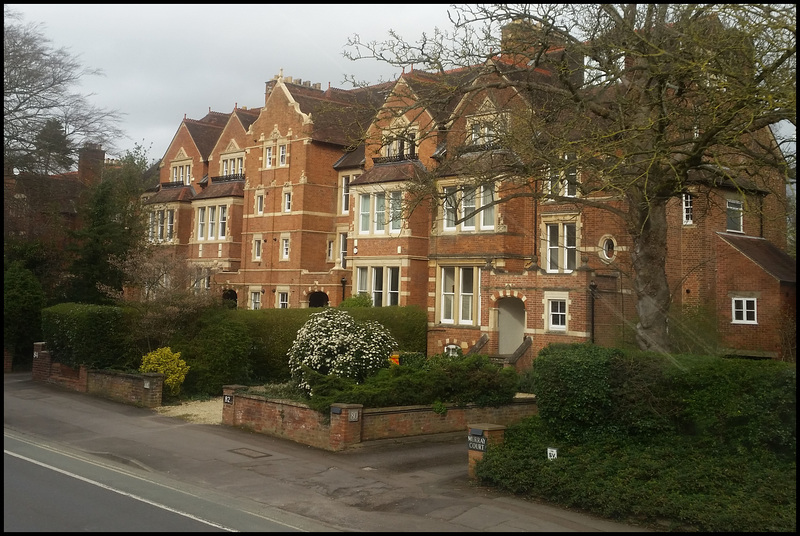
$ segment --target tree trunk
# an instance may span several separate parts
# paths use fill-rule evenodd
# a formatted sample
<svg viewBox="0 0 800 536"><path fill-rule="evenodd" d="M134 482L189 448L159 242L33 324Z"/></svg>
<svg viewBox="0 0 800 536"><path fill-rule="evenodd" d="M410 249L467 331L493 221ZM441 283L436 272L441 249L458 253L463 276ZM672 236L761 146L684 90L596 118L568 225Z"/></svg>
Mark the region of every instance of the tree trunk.
<svg viewBox="0 0 800 536"><path fill-rule="evenodd" d="M667 236L666 199L649 202L646 206L640 206L640 214L630 214L632 222L637 222L631 229L633 240L632 258L634 273L633 283L637 298L638 322L636 326L636 340L640 349L664 352L668 352L670 346L667 332L669 307L671 298L666 275Z"/></svg>

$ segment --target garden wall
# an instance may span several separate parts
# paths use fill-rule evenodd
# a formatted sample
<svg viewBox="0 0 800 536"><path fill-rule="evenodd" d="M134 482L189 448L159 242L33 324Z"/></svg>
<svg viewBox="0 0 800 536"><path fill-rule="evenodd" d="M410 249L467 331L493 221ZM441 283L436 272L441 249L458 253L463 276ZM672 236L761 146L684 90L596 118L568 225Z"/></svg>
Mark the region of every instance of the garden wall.
<svg viewBox="0 0 800 536"><path fill-rule="evenodd" d="M89 394L132 405L152 408L161 406L164 376L159 373L132 374L113 371L89 370L83 365L76 369L54 361L44 342L36 342L34 346L34 355L32 373L32 380L57 385L70 390Z"/></svg>
<svg viewBox="0 0 800 536"><path fill-rule="evenodd" d="M332 404L329 420L322 414L298 402L283 400L266 399L258 395L244 393L245 386L230 385L223 387L223 424L240 427L331 451L341 451L367 441L462 431L466 433L470 423L479 422L507 426L537 413L536 399L531 396L517 396L511 404L505 406L481 408L472 404L462 408L446 404L447 412L435 413L431 406L408 406L364 409L361 404Z"/></svg>

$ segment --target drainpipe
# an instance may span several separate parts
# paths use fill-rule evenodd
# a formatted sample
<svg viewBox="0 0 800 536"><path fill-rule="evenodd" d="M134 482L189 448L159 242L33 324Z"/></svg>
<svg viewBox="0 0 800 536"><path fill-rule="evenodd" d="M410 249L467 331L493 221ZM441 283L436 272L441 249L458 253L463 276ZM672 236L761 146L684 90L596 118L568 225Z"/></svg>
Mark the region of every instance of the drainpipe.
<svg viewBox="0 0 800 536"><path fill-rule="evenodd" d="M594 345L595 339L595 294L597 289L597 285L595 280L591 280L589 285L590 295L589 293L590 312L591 316L590 321L590 342Z"/></svg>

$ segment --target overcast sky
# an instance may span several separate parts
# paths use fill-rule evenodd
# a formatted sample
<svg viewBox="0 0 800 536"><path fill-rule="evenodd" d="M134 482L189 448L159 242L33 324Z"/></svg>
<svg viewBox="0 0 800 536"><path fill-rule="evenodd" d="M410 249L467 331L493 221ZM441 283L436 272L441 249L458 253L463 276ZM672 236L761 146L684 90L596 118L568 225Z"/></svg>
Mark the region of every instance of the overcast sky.
<svg viewBox="0 0 800 536"><path fill-rule="evenodd" d="M122 127L130 138L116 143L122 152L138 143L147 148L150 159L161 159L184 117L200 119L210 110L228 113L236 106L263 107L265 83L283 70L284 75L345 89L353 87L343 82L346 74L371 83L393 78L400 72L385 64L369 60L351 61L342 56L348 37L358 34L366 41L389 39L389 29L397 31L406 41L416 42L423 32L432 33L436 27L449 29L448 4L274 4L97 5L75 4L5 4L22 15L23 22L42 23L41 31L54 47L65 47L87 67L101 69L106 76L84 78L81 93L93 93L92 104L125 113Z"/></svg>

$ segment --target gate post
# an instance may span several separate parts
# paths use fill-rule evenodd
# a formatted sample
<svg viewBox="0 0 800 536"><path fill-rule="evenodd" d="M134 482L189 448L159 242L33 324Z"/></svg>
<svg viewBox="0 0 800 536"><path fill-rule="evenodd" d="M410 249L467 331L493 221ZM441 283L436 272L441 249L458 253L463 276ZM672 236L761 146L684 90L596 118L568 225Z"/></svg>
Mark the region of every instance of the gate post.
<svg viewBox="0 0 800 536"><path fill-rule="evenodd" d="M470 478L475 479L475 466L479 460L482 460L485 452L488 445L497 445L503 443L506 426L488 423L468 424L468 473Z"/></svg>

